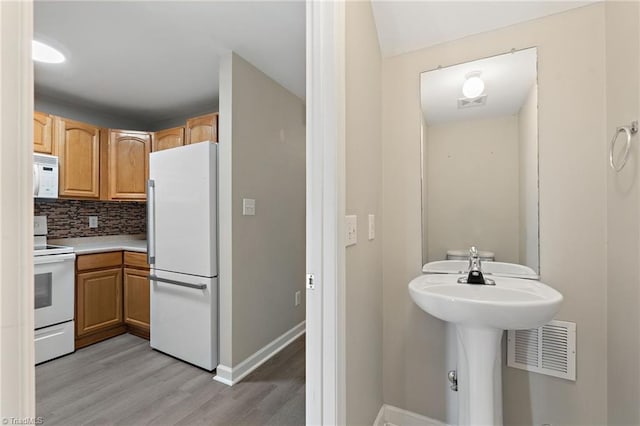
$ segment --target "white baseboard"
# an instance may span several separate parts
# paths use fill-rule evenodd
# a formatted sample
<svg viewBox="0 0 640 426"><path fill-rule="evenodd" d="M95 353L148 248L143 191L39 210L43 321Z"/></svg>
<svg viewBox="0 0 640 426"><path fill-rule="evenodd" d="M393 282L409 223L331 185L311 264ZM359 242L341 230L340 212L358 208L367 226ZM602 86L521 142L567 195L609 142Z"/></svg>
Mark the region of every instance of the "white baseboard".
<svg viewBox="0 0 640 426"><path fill-rule="evenodd" d="M412 412L386 404L384 404L380 409L373 426L447 426L446 423Z"/></svg>
<svg viewBox="0 0 640 426"><path fill-rule="evenodd" d="M221 364L216 367L216 374L213 379L224 384L231 386L237 383L268 360L287 346L293 341L305 333L305 321L303 321L262 348L234 367L225 366Z"/></svg>

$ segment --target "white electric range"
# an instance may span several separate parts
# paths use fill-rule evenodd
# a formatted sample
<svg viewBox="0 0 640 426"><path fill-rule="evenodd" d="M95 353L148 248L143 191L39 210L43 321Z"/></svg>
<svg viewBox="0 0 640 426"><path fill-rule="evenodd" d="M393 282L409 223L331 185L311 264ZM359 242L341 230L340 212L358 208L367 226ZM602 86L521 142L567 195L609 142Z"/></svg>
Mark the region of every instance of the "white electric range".
<svg viewBox="0 0 640 426"><path fill-rule="evenodd" d="M75 330L74 315L74 274L75 254L72 247L59 246L47 244L46 239L47 231L46 216L35 216L34 221L34 279L35 337L35 360L36 364L70 353L74 351L74 334Z"/></svg>

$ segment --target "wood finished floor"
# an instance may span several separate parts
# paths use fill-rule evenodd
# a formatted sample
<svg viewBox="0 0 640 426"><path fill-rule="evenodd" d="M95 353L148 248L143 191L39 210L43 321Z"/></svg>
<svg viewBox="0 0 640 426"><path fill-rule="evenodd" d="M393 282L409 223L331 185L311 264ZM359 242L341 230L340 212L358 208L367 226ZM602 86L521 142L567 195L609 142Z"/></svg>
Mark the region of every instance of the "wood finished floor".
<svg viewBox="0 0 640 426"><path fill-rule="evenodd" d="M212 374L151 349L146 341L128 333L77 351L73 354L36 367L36 385L37 415L43 417L45 425L124 425L305 425L305 347L304 336L298 339L235 386L230 387L212 380Z"/></svg>

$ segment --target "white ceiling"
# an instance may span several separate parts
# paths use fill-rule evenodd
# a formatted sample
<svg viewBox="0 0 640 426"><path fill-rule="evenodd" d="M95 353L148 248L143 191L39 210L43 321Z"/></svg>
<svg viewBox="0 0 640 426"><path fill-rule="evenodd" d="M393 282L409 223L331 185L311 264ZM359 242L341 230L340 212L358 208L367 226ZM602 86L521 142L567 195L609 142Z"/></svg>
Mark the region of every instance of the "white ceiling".
<svg viewBox="0 0 640 426"><path fill-rule="evenodd" d="M35 93L107 112L125 114L143 121L157 121L190 113L217 109L219 57L224 53L234 51L301 98L305 98L305 1L209 1L205 2L149 1L127 2L95 1L85 2L36 0L34 38L56 47L67 56L67 61L60 65L35 63Z"/></svg>
<svg viewBox="0 0 640 426"><path fill-rule="evenodd" d="M465 63L422 73L421 78L421 101L423 114L428 125L433 125L448 122L496 117L517 114L524 103L531 88L537 80L537 57L536 48L528 49ZM475 71L481 71L480 77L485 82L486 105L458 109L458 99L463 98L462 87L468 73Z"/></svg>
<svg viewBox="0 0 640 426"><path fill-rule="evenodd" d="M305 0L271 1L96 1L65 1L35 0L35 38L46 42L63 51L68 59L63 65L35 64L36 94L147 122L152 122L217 108L219 59L221 54L233 50L301 98L305 99ZM588 4L598 0L576 1L433 1L373 0L373 9L383 56L390 56L506 26Z"/></svg>
<svg viewBox="0 0 640 426"><path fill-rule="evenodd" d="M548 0L544 1L485 1L481 0L469 1L442 1L372 0L373 10L377 28L380 46L383 56L387 57L419 49L508 26L590 4L599 0L571 1Z"/></svg>

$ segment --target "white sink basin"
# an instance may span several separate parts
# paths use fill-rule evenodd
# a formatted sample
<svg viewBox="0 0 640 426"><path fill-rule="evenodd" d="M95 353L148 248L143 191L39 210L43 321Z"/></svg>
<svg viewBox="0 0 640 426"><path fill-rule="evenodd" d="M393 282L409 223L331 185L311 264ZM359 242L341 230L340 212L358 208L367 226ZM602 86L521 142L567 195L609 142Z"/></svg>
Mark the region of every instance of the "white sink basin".
<svg viewBox="0 0 640 426"><path fill-rule="evenodd" d="M414 302L425 311L433 316L455 325L457 343L458 426L481 425L502 426L502 403L501 370L502 358L499 350L504 329L529 329L539 327L549 322L559 310L563 297L558 291L538 281L490 274L496 285L461 284L456 281L467 274L451 273L438 273L419 276L409 283L409 292ZM457 267L460 265L435 265L439 267Z"/></svg>
<svg viewBox="0 0 640 426"><path fill-rule="evenodd" d="M486 327L497 329L526 329L539 327L549 322L558 311L563 298L559 292L538 281L496 276L491 276L496 286L463 284L457 283L457 279L466 275L458 274L432 274L419 276L410 282L409 289L412 300L426 312L442 320L465 326Z"/></svg>

